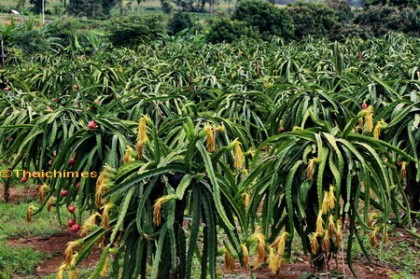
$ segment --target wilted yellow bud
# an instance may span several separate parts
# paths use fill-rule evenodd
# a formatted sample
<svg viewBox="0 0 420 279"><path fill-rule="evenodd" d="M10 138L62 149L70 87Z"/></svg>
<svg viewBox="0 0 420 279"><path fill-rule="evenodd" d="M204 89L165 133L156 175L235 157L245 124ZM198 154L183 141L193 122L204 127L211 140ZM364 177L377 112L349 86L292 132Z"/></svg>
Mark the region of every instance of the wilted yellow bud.
<svg viewBox="0 0 420 279"><path fill-rule="evenodd" d="M96 212L87 218L84 223L81 230L80 236L83 237L87 236L89 232L89 230L95 227L96 227L96 218L101 216L100 215L98 212Z"/></svg>
<svg viewBox="0 0 420 279"><path fill-rule="evenodd" d="M224 257L224 265L227 271L234 271L234 270L236 266L236 262L234 258L229 252L226 248L225 250Z"/></svg>
<svg viewBox="0 0 420 279"><path fill-rule="evenodd" d="M127 146L123 159L124 164L125 163L128 163L133 161L135 160L132 156L132 154L134 150L129 146Z"/></svg>
<svg viewBox="0 0 420 279"><path fill-rule="evenodd" d="M321 234L322 234L324 230L323 226L322 211L319 211L317 218L316 225L316 233Z"/></svg>
<svg viewBox="0 0 420 279"><path fill-rule="evenodd" d="M271 244L272 247L276 247L277 249L276 253L279 255L283 255L285 251L287 236L288 238L288 234L287 232L283 232L282 234L277 237L275 241Z"/></svg>
<svg viewBox="0 0 420 279"><path fill-rule="evenodd" d="M261 227L257 226L255 231L251 238L252 241L256 241L258 243L257 248L257 256L254 261L253 267L256 268L258 268L259 264L265 261L266 255L265 244L266 246L265 238L261 231Z"/></svg>
<svg viewBox="0 0 420 279"><path fill-rule="evenodd" d="M242 195L242 196L244 203L245 208L247 208L250 202L250 195L249 193L245 193L243 194Z"/></svg>
<svg viewBox="0 0 420 279"><path fill-rule="evenodd" d="M268 259L268 266L272 272L272 273L277 274L279 271L281 267L283 259L282 256L278 255L273 248L270 248Z"/></svg>
<svg viewBox="0 0 420 279"><path fill-rule="evenodd" d="M26 217L26 221L28 222L32 222L32 218L33 212L37 210L37 208L35 206L31 205L27 208Z"/></svg>
<svg viewBox="0 0 420 279"><path fill-rule="evenodd" d="M108 203L102 207L102 209L101 224L104 229L108 229L109 227L109 219L110 221L109 215L110 211L113 206L113 204L112 203Z"/></svg>
<svg viewBox="0 0 420 279"><path fill-rule="evenodd" d="M76 240L74 241L68 242L67 247L64 253L65 255L65 262L68 266L69 265L71 264L73 255L74 249L75 248L80 245L82 244L82 240Z"/></svg>
<svg viewBox="0 0 420 279"><path fill-rule="evenodd" d="M142 116L139 122L137 138L136 149L138 157L141 158L143 157L143 148L145 143L148 142L147 129L147 122L148 118L145 114L144 116Z"/></svg>
<svg viewBox="0 0 420 279"><path fill-rule="evenodd" d="M369 216L368 222L368 226L371 227L372 227L374 223L377 216L377 213L371 213Z"/></svg>
<svg viewBox="0 0 420 279"><path fill-rule="evenodd" d="M206 133L206 145L207 151L212 153L215 152L215 147L216 135L214 129L211 125L207 125L204 129Z"/></svg>
<svg viewBox="0 0 420 279"><path fill-rule="evenodd" d="M161 215L162 205L166 202L173 199L175 199L178 197L174 194L170 194L172 195L161 196L163 197L157 199L153 207L153 223L157 226L159 226L161 223Z"/></svg>
<svg viewBox="0 0 420 279"><path fill-rule="evenodd" d="M370 234L369 237L370 243L372 247L376 247L377 243L377 235L379 228L375 228Z"/></svg>
<svg viewBox="0 0 420 279"><path fill-rule="evenodd" d="M308 180L312 180L313 179L314 171L314 167L315 163L317 163L319 162L318 158L313 158L309 160L308 165L306 169L306 176Z"/></svg>
<svg viewBox="0 0 420 279"><path fill-rule="evenodd" d="M313 255L317 254L319 247L318 236L321 234L317 233L313 233L311 237L310 244L311 248L311 252Z"/></svg>
<svg viewBox="0 0 420 279"><path fill-rule="evenodd" d="M63 264L57 269L57 273L55 279L64 279L64 273L67 268L67 265L65 263L61 263Z"/></svg>
<svg viewBox="0 0 420 279"><path fill-rule="evenodd" d="M371 133L373 129L373 113L374 111L373 106L370 106L364 110L364 123L365 121L363 132L366 133Z"/></svg>
<svg viewBox="0 0 420 279"><path fill-rule="evenodd" d="M56 198L52 196L48 199L47 204L47 211L50 212L51 212L52 207L54 206L56 202Z"/></svg>
<svg viewBox="0 0 420 279"><path fill-rule="evenodd" d="M241 248L243 256L242 259L242 263L243 267L248 268L249 268L249 255L247 246L245 244L241 244Z"/></svg>
<svg viewBox="0 0 420 279"><path fill-rule="evenodd" d="M326 231L324 235L324 236L321 247L324 252L328 253L330 252L331 244L331 237L328 231Z"/></svg>
<svg viewBox="0 0 420 279"><path fill-rule="evenodd" d="M241 144L238 139L235 139L232 143L232 144L234 147L234 164L235 168L240 169L243 167L244 159L244 155L241 146L240 146Z"/></svg>
<svg viewBox="0 0 420 279"><path fill-rule="evenodd" d="M69 279L80 279L80 275L77 268L74 268L70 270L69 275Z"/></svg>
<svg viewBox="0 0 420 279"><path fill-rule="evenodd" d="M331 215L329 216L328 229L328 233L331 235L335 233L335 228L334 219L333 215Z"/></svg>
<svg viewBox="0 0 420 279"><path fill-rule="evenodd" d="M105 259L105 261L100 273L100 276L103 277L107 277L109 273L110 265L110 258L108 255Z"/></svg>
<svg viewBox="0 0 420 279"><path fill-rule="evenodd" d="M336 227L336 234L335 245L338 249L339 248L341 247L343 238L341 226L341 221L339 220L337 220Z"/></svg>
<svg viewBox="0 0 420 279"><path fill-rule="evenodd" d="M400 177L402 179L406 179L407 177L407 169L406 171L407 166L407 162L403 161L401 162Z"/></svg>
<svg viewBox="0 0 420 279"><path fill-rule="evenodd" d="M379 139L380 135L381 129L386 126L386 122L384 120L380 120L375 127L374 132L374 137L375 139Z"/></svg>
<svg viewBox="0 0 420 279"><path fill-rule="evenodd" d="M42 202L46 193L47 193L49 188L47 184L44 183L39 190L39 194L40 202Z"/></svg>
<svg viewBox="0 0 420 279"><path fill-rule="evenodd" d="M328 196L328 208L330 209L334 209L335 207L335 203L336 201L334 193L334 188L331 184L329 189Z"/></svg>
<svg viewBox="0 0 420 279"><path fill-rule="evenodd" d="M321 210L322 214L326 214L328 211L330 202L329 201L329 195L327 191L324 191L324 198L322 204Z"/></svg>

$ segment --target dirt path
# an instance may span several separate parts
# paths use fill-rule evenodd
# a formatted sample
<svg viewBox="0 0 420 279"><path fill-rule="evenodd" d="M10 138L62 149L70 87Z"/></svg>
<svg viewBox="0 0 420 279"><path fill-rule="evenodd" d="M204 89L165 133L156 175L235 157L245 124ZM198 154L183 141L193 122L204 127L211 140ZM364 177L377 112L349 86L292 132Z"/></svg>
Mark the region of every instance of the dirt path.
<svg viewBox="0 0 420 279"><path fill-rule="evenodd" d="M6 242L12 247L18 247L23 246L32 248L35 250L52 255L52 257L44 261L38 266L34 275L40 276L43 275L47 275L55 272L56 270L64 260L64 251L66 248L68 242L76 239L78 236L68 233L64 233L60 234L40 237L28 237L16 239L11 239ZM91 254L88 258L81 262L79 266L84 268L89 267L94 267L99 259L100 255L100 249L94 248Z"/></svg>
<svg viewBox="0 0 420 279"><path fill-rule="evenodd" d="M36 200L38 196L38 194L34 186L26 186L25 188L21 188L11 187L10 190L9 202L12 203L17 203L21 201L27 201ZM3 184L0 184L0 202L4 202L3 191Z"/></svg>

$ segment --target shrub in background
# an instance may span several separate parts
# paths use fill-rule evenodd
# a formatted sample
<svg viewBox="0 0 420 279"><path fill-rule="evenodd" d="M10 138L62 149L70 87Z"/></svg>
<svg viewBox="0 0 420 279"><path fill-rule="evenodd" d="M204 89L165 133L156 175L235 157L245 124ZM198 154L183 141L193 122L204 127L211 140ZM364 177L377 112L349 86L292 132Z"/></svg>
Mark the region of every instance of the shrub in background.
<svg viewBox="0 0 420 279"><path fill-rule="evenodd" d="M321 37L328 36L334 29L338 27L338 22L337 17L335 13L332 9L321 3L307 2L295 2L287 6L287 10L293 19L295 27L295 36L297 39L301 39L309 35L317 37Z"/></svg>
<svg viewBox="0 0 420 279"><path fill-rule="evenodd" d="M148 41L159 38L166 30L162 16L154 15L129 15L131 16L122 17L111 20L109 26L109 38L113 45L118 47L121 46L126 46L138 44L138 43Z"/></svg>
<svg viewBox="0 0 420 279"><path fill-rule="evenodd" d="M398 31L417 36L419 35L420 25L420 10L408 8L399 9L395 7L378 5L380 6L372 6L356 15L354 19L354 23L370 29L374 36L379 36L391 31Z"/></svg>
<svg viewBox="0 0 420 279"><path fill-rule="evenodd" d="M209 30L206 37L208 42L215 43L219 43L223 42L230 43L240 38L245 36L249 37L258 38L259 37L258 33L249 26L245 22L236 20L231 20L227 18L220 18L211 22Z"/></svg>
<svg viewBox="0 0 420 279"><path fill-rule="evenodd" d="M294 32L294 27L293 20L290 16L287 10L278 8L272 4L258 0L248 0L240 2L235 11L232 18L235 20L243 21L256 28L260 32L263 37L267 36L274 35L288 39L292 39Z"/></svg>
<svg viewBox="0 0 420 279"><path fill-rule="evenodd" d="M170 33L170 34L174 35L183 30L191 28L193 25L193 23L190 15L186 13L180 12L176 12L169 21L168 24L168 29Z"/></svg>

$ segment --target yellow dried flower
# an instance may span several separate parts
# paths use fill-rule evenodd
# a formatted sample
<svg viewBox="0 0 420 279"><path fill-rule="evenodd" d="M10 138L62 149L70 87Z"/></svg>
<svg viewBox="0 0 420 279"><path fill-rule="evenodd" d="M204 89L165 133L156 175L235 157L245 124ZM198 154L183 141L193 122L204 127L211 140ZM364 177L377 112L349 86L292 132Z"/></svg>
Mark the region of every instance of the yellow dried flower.
<svg viewBox="0 0 420 279"><path fill-rule="evenodd" d="M268 259L268 266L272 273L277 274L280 270L283 262L283 258L282 255L278 255L275 250L275 249L270 247L270 249Z"/></svg>
<svg viewBox="0 0 420 279"><path fill-rule="evenodd" d="M204 128L204 129L206 133L206 145L207 151L212 153L215 152L215 145L216 137L214 129L211 125L206 125Z"/></svg>
<svg viewBox="0 0 420 279"><path fill-rule="evenodd" d="M105 259L105 261L100 273L100 276L103 277L107 277L109 275L110 263L110 258L108 255Z"/></svg>
<svg viewBox="0 0 420 279"><path fill-rule="evenodd" d="M240 146L241 144L238 139L235 139L232 143L232 144L234 148L234 164L235 168L240 169L243 167L244 159L244 155L241 146Z"/></svg>
<svg viewBox="0 0 420 279"><path fill-rule="evenodd" d="M280 255L283 255L285 251L287 236L288 238L288 234L287 232L283 232L282 234L278 236L274 242L273 242L271 246L274 247L278 248L277 249L276 253Z"/></svg>
<svg viewBox="0 0 420 279"><path fill-rule="evenodd" d="M331 238L329 233L327 230L324 235L324 236L321 247L324 252L329 253L330 251L331 245L331 241L330 243Z"/></svg>
<svg viewBox="0 0 420 279"><path fill-rule="evenodd" d="M402 179L406 179L407 177L407 162L403 161L401 162L400 177Z"/></svg>
<svg viewBox="0 0 420 279"><path fill-rule="evenodd" d="M245 244L241 244L241 248L243 256L242 259L242 263L243 267L248 268L249 268L249 255L247 246Z"/></svg>
<svg viewBox="0 0 420 279"><path fill-rule="evenodd" d="M309 160L308 165L306 169L306 176L308 180L312 180L313 179L314 171L314 165L319 162L319 159L317 158L313 158Z"/></svg>
<svg viewBox="0 0 420 279"><path fill-rule="evenodd" d="M44 198L46 193L47 193L49 188L47 184L44 183L39 190L39 194L40 202L42 202Z"/></svg>
<svg viewBox="0 0 420 279"><path fill-rule="evenodd" d="M324 230L323 226L322 211L319 211L317 218L316 225L316 233L321 234L322 234Z"/></svg>
<svg viewBox="0 0 420 279"><path fill-rule="evenodd" d="M171 194L171 195L162 196L156 200L154 205L153 208L153 223L157 226L159 226L161 223L161 215L162 205L168 201L174 199L178 198L177 197L175 194Z"/></svg>
<svg viewBox="0 0 420 279"><path fill-rule="evenodd" d="M335 228L334 219L333 215L331 215L329 216L328 229L328 233L331 235L335 233Z"/></svg>
<svg viewBox="0 0 420 279"><path fill-rule="evenodd" d="M370 234L369 237L370 243L372 247L376 247L377 245L377 235L379 228L375 228Z"/></svg>
<svg viewBox="0 0 420 279"><path fill-rule="evenodd" d="M365 121L363 132L366 133L371 133L373 129L373 113L374 111L373 106L370 106L364 110L364 123Z"/></svg>
<svg viewBox="0 0 420 279"><path fill-rule="evenodd" d="M80 275L77 268L74 268L70 270L69 275L69 279L80 279Z"/></svg>
<svg viewBox="0 0 420 279"><path fill-rule="evenodd" d="M101 224L104 229L108 229L109 227L109 219L110 221L109 215L110 211L113 206L113 204L112 203L108 203L101 208L102 209Z"/></svg>
<svg viewBox="0 0 420 279"><path fill-rule="evenodd" d="M335 203L336 201L334 193L334 188L331 184L329 189L328 196L328 208L330 209L334 209L335 207Z"/></svg>
<svg viewBox="0 0 420 279"><path fill-rule="evenodd" d="M265 261L266 255L265 244L266 246L265 236L262 234L260 226L257 226L254 233L251 237L252 242L253 241L255 241L258 243L257 248L257 256L254 261L254 265L253 263L254 268L258 268L259 264Z"/></svg>
<svg viewBox="0 0 420 279"><path fill-rule="evenodd" d="M100 215L98 212L95 212L95 213L88 217L85 221L82 227L81 231L80 236L83 237L87 236L89 232L89 230L97 226L96 223L96 218L101 216Z"/></svg>
<svg viewBox="0 0 420 279"><path fill-rule="evenodd" d="M55 279L64 279L64 273L67 268L67 265L64 263L62 263L60 267L57 269L57 273Z"/></svg>
<svg viewBox="0 0 420 279"><path fill-rule="evenodd" d="M322 203L321 210L322 214L326 214L328 211L330 202L329 201L329 195L327 191L324 191L324 198Z"/></svg>
<svg viewBox="0 0 420 279"><path fill-rule="evenodd" d="M380 135L381 129L386 126L386 122L384 120L380 120L375 127L374 132L374 137L375 139L379 139Z"/></svg>
<svg viewBox="0 0 420 279"><path fill-rule="evenodd" d="M377 213L371 213L369 216L368 222L368 226L371 227L372 227L374 223L377 216Z"/></svg>
<svg viewBox="0 0 420 279"><path fill-rule="evenodd" d="M342 233L341 222L340 220L337 220L336 227L336 233L335 246L338 248L340 248L342 244L343 237Z"/></svg>
<svg viewBox="0 0 420 279"><path fill-rule="evenodd" d="M54 206L56 202L56 198L52 196L48 199L47 204L47 211L50 212L51 212L52 207Z"/></svg>
<svg viewBox="0 0 420 279"><path fill-rule="evenodd" d="M127 146L123 159L124 164L125 163L128 163L133 161L135 160L132 156L132 154L134 150L129 146Z"/></svg>
<svg viewBox="0 0 420 279"><path fill-rule="evenodd" d="M139 122L137 138L136 149L138 157L138 158L142 158L143 156L143 150L144 144L148 142L147 129L147 123L148 117L145 115L141 117Z"/></svg>
<svg viewBox="0 0 420 279"><path fill-rule="evenodd" d="M73 255L74 249L75 248L80 245L82 244L82 240L77 240L69 242L68 241L67 247L65 250L64 255L65 253L65 262L68 266L69 265L71 264Z"/></svg>
<svg viewBox="0 0 420 279"><path fill-rule="evenodd" d="M317 233L313 233L311 237L310 244L311 248L311 252L313 255L317 254L319 247L318 236L321 234Z"/></svg>
<svg viewBox="0 0 420 279"><path fill-rule="evenodd" d="M26 221L29 222L27 223L32 222L32 218L33 212L37 210L37 208L35 206L31 205L27 208L26 217Z"/></svg>
<svg viewBox="0 0 420 279"><path fill-rule="evenodd" d="M224 265L227 271L234 271L234 270L236 266L236 262L234 258L229 252L226 248L225 250L224 257Z"/></svg>
<svg viewBox="0 0 420 279"><path fill-rule="evenodd" d="M247 208L249 206L250 200L250 195L249 193L246 193L242 194L242 196L244 203L245 208Z"/></svg>

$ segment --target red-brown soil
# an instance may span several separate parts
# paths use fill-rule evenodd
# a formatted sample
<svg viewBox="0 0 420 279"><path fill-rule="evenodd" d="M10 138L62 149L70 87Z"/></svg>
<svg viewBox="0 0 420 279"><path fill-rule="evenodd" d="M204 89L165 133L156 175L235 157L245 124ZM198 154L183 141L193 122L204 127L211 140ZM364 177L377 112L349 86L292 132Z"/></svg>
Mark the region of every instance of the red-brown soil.
<svg viewBox="0 0 420 279"><path fill-rule="evenodd" d="M38 195L37 191L35 190L35 186L28 186L24 188L19 188L11 187L10 190L9 202L12 203L17 203L21 201L28 201L37 199ZM3 192L3 186L4 185L0 184L0 201L2 202L4 201Z"/></svg>
<svg viewBox="0 0 420 279"><path fill-rule="evenodd" d="M29 247L41 252L47 253L53 257L43 261L37 268L35 274L39 276L54 273L60 265L64 260L64 251L66 248L68 242L76 239L78 236L68 233L61 233L63 234L52 235L48 236L28 237L17 239L12 239L8 240L8 244L12 247L22 246ZM79 267L91 267L95 266L100 257L100 250L94 248L89 257L80 263Z"/></svg>

